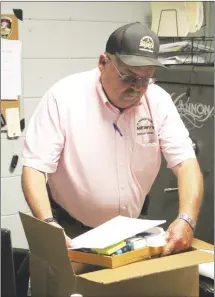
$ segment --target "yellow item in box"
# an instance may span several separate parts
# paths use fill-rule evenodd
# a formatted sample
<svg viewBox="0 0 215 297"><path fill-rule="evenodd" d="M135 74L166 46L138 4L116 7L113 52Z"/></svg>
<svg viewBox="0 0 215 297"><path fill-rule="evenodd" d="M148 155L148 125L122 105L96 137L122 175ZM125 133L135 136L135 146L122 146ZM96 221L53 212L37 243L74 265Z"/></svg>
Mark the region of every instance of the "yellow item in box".
<svg viewBox="0 0 215 297"><path fill-rule="evenodd" d="M113 253L122 248L125 246L126 246L126 242L124 241L120 241L122 242L117 243L105 248L101 249L102 248L98 248L90 249L94 252L96 252L100 254L109 255L113 254Z"/></svg>

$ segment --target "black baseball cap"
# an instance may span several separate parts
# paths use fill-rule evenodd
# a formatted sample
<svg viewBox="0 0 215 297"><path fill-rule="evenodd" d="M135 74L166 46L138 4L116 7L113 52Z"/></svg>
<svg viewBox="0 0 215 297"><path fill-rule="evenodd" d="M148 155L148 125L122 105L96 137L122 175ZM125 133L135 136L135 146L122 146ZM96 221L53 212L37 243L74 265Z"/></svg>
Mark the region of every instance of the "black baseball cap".
<svg viewBox="0 0 215 297"><path fill-rule="evenodd" d="M163 64L158 61L159 45L159 40L157 35L150 29L146 25L137 22L124 25L119 28L112 33L109 38L106 45L106 52L112 54L116 55L122 62L129 66L157 66L166 68Z"/></svg>

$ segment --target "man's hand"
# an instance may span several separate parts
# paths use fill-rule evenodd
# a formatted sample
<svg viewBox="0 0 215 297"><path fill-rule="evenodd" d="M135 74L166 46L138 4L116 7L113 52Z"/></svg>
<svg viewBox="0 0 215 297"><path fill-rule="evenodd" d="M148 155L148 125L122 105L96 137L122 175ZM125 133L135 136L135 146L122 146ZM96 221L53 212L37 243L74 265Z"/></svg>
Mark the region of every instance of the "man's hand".
<svg viewBox="0 0 215 297"><path fill-rule="evenodd" d="M54 222L50 222L49 224L54 226L63 230L65 238L67 248L71 248L72 246L72 239L65 234L67 233L65 233L63 228L58 224Z"/></svg>
<svg viewBox="0 0 215 297"><path fill-rule="evenodd" d="M72 246L72 239L65 234L65 231L64 233L66 242L67 248L71 248Z"/></svg>
<svg viewBox="0 0 215 297"><path fill-rule="evenodd" d="M185 221L181 219L176 219L169 227L166 233L166 238L167 244L164 251L162 255L165 256L173 253L177 253L185 250L188 249L191 245L193 237L193 231L189 224Z"/></svg>

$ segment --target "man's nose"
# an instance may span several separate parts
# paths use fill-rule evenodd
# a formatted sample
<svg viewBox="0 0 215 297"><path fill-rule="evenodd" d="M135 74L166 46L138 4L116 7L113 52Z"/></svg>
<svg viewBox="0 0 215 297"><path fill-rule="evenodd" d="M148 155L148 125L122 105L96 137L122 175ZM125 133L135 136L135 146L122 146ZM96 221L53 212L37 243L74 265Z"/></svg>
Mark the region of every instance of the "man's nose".
<svg viewBox="0 0 215 297"><path fill-rule="evenodd" d="M131 85L132 89L136 91L140 91L147 86L143 85L142 81L138 80L135 81L133 81Z"/></svg>

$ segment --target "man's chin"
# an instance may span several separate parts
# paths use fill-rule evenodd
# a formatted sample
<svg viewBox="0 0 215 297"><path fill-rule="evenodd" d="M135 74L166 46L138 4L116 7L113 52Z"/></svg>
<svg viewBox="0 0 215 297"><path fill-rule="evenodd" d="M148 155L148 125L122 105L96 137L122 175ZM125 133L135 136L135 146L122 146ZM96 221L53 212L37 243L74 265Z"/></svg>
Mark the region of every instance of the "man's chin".
<svg viewBox="0 0 215 297"><path fill-rule="evenodd" d="M119 108L128 108L134 106L138 106L140 103L140 98L134 99L136 100L131 100L131 97L130 100L123 98L123 102L122 100L120 105L122 106Z"/></svg>

